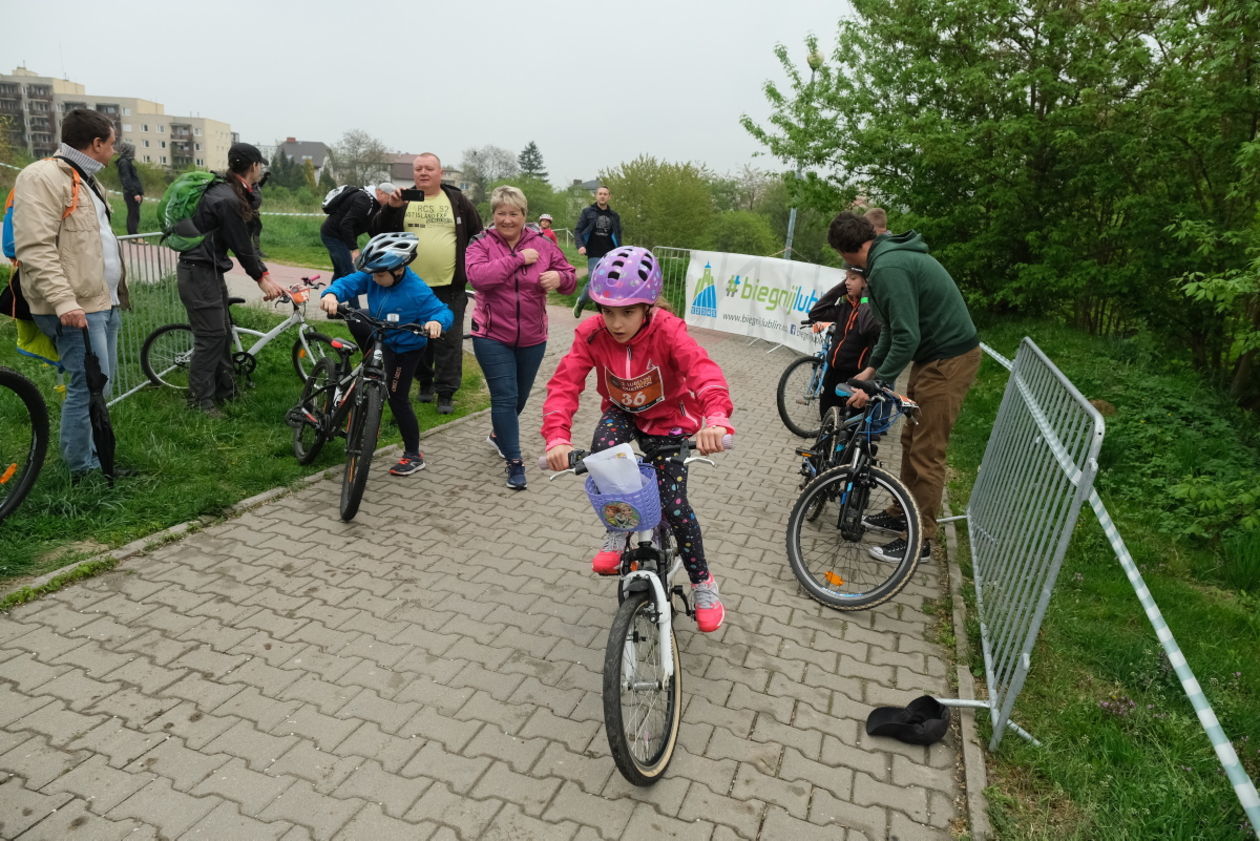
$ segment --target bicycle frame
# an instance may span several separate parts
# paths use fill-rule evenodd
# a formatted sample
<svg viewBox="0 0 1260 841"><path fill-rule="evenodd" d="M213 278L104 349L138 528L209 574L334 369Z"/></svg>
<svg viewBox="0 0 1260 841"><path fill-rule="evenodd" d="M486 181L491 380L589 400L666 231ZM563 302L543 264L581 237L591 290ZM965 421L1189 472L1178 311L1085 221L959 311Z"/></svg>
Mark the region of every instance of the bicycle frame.
<svg viewBox="0 0 1260 841"><path fill-rule="evenodd" d="M284 320L268 331L264 332L240 326L233 321L232 326L234 347L237 352L244 352L254 357L271 342L294 325L301 325L297 333L306 348L305 333L313 329L298 305L294 304L293 312ZM242 336L252 337L256 340L246 351L242 341Z"/></svg>

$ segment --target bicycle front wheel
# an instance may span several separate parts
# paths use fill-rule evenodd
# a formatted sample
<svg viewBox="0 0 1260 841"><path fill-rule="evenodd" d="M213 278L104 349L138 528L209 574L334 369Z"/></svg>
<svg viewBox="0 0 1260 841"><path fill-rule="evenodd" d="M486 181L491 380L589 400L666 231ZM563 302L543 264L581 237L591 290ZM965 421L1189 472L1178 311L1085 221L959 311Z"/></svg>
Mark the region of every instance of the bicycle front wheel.
<svg viewBox="0 0 1260 841"><path fill-rule="evenodd" d="M143 372L154 385L184 390L188 388L188 375L194 347L194 337L191 327L186 324L170 324L156 329L145 340L140 353L140 361Z"/></svg>
<svg viewBox="0 0 1260 841"><path fill-rule="evenodd" d="M309 331L299 334L292 348L291 355L294 368L301 380L306 381L314 371L316 366L320 360L327 358L335 359L336 352L332 345L332 339L324 334L313 331Z"/></svg>
<svg viewBox="0 0 1260 841"><path fill-rule="evenodd" d="M289 422L294 427L293 450L299 464L306 465L314 461L328 439L326 425L333 408L333 387L337 381L336 364L330 359L322 359L315 365L313 374L307 379L298 405L290 411Z"/></svg>
<svg viewBox="0 0 1260 841"><path fill-rule="evenodd" d="M351 407L348 423L347 442L347 457L344 470L340 509L340 515L343 521L349 521L356 515L363 495L378 437L382 411L384 386L376 382L365 382L361 400Z"/></svg>
<svg viewBox="0 0 1260 841"><path fill-rule="evenodd" d="M816 436L820 429L819 400L821 390L822 360L814 355L793 360L784 371L777 386L776 401L779 414L786 427L797 436L808 438Z"/></svg>
<svg viewBox="0 0 1260 841"><path fill-rule="evenodd" d="M0 522L18 507L32 489L46 456L49 438L49 420L46 405L36 385L14 370L0 366Z"/></svg>
<svg viewBox="0 0 1260 841"><path fill-rule="evenodd" d="M810 597L830 607L845 611L872 608L895 596L911 578L918 565L922 534L917 504L900 480L875 466L856 471L848 464L823 472L804 489L790 513L787 532L787 549L791 570ZM899 563L874 559L868 551L889 538L883 531L869 529L862 523L865 516L883 511L905 515L907 550Z"/></svg>
<svg viewBox="0 0 1260 841"><path fill-rule="evenodd" d="M662 777L674 753L679 733L681 717L681 668L677 643L671 626L670 635L673 669L672 678L664 678L665 654L660 645L656 606L650 592L631 593L620 605L608 637L603 674L603 701L606 732L611 753L619 771L630 782L639 786L650 786Z"/></svg>

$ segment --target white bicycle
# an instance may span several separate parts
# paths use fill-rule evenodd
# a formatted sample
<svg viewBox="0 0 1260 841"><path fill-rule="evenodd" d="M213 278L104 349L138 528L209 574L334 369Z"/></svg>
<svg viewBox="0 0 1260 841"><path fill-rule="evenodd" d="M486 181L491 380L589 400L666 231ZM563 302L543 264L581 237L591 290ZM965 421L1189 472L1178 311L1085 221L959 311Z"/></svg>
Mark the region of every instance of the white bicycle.
<svg viewBox="0 0 1260 841"><path fill-rule="evenodd" d="M292 306L291 315L266 332L241 327L232 321L233 360L237 375L249 379L256 367L258 353L283 333L296 326L298 335L291 348L291 360L298 377L305 383L320 359L334 355L331 338L317 331L306 319L305 308L310 293L324 286L317 275L302 278L302 283L293 285L276 301L277 305L287 303ZM154 385L186 390L188 386L188 372L194 345L193 329L186 322L161 326L146 337L140 353L141 368ZM228 299L229 305L244 304L244 298L233 297ZM248 349L244 348L243 337L255 340Z"/></svg>

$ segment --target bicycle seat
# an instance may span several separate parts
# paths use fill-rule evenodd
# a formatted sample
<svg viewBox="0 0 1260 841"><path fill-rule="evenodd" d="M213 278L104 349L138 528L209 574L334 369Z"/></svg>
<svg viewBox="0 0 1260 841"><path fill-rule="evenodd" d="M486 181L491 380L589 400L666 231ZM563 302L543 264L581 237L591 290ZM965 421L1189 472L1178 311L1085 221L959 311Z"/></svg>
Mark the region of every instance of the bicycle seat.
<svg viewBox="0 0 1260 841"><path fill-rule="evenodd" d="M246 303L246 299L239 297L228 297L228 304L231 305L243 304Z"/></svg>

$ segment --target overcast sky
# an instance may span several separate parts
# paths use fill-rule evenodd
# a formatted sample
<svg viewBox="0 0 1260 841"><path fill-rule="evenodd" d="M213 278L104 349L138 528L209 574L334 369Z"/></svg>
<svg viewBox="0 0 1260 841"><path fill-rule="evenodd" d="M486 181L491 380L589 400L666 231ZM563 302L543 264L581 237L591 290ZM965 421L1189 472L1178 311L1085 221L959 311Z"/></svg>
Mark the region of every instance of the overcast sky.
<svg viewBox="0 0 1260 841"><path fill-rule="evenodd" d="M743 112L760 121L769 115L762 84L785 78L771 50L782 41L804 62L804 37L813 31L829 55L847 0L799 0L623 0L619 2L388 1L384 0L280 2L232 0L184 5L147 0L107 3L66 0L53 4L0 0L0 70L7 74L20 64L41 75L68 78L93 95L131 96L162 102L168 114L203 116L228 122L243 140L267 145L288 136L334 144L347 129L361 128L399 152L435 151L448 167L457 166L465 148L490 144L518 152L531 140L537 142L554 185L561 186L646 153L665 160L702 162L719 172L734 172L747 162L762 168L783 168L773 158L752 158L759 146L737 122Z"/></svg>

